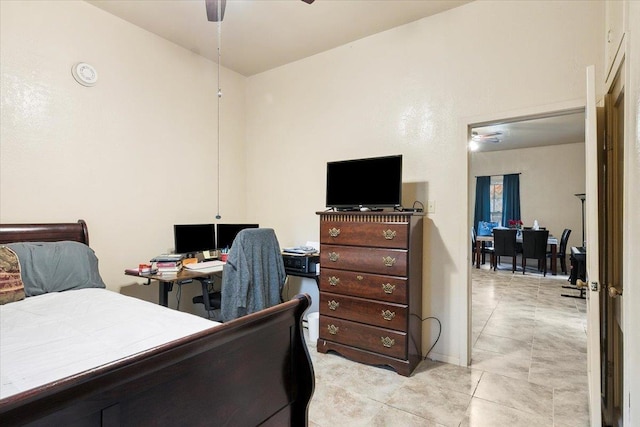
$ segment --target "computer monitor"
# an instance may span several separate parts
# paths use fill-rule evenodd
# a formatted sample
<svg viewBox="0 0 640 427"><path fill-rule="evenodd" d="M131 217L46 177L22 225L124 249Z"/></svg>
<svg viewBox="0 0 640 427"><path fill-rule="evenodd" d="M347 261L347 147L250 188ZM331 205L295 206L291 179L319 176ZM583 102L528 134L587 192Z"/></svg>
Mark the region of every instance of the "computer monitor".
<svg viewBox="0 0 640 427"><path fill-rule="evenodd" d="M242 230L248 228L259 228L259 224L217 224L217 249L227 249L231 248L233 242L237 234Z"/></svg>
<svg viewBox="0 0 640 427"><path fill-rule="evenodd" d="M192 256L199 252L216 249L216 239L215 224L178 224L174 226L175 252L181 254Z"/></svg>

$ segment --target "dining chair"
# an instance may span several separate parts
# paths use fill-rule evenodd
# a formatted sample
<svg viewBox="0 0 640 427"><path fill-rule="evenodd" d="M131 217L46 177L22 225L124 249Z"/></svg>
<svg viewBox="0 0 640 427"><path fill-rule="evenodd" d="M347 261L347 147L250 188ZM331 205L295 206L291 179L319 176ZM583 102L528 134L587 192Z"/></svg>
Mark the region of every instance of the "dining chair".
<svg viewBox="0 0 640 427"><path fill-rule="evenodd" d="M563 274L567 274L567 263L566 256L568 241L570 235L572 230L565 228L561 236L558 249L556 255L560 261L561 269ZM551 251L547 251L546 258L550 258L553 256Z"/></svg>
<svg viewBox="0 0 640 427"><path fill-rule="evenodd" d="M544 275L546 277L547 265L546 261L547 257L547 243L549 234L549 230L522 230L522 263L523 275L526 270L526 263L527 259L536 259L538 262L538 268L542 267Z"/></svg>
<svg viewBox="0 0 640 427"><path fill-rule="evenodd" d="M481 242L481 263L485 265L486 259L486 254L489 254L491 258L493 252L493 247L487 245L491 242ZM476 244L477 236L476 232L475 227L471 226L471 246L472 262L472 266L476 261Z"/></svg>
<svg viewBox="0 0 640 427"><path fill-rule="evenodd" d="M495 272L502 256L507 256L512 258L512 272L515 272L516 266L516 259L517 255L516 250L516 237L517 229L493 229L494 241L492 259L492 265Z"/></svg>

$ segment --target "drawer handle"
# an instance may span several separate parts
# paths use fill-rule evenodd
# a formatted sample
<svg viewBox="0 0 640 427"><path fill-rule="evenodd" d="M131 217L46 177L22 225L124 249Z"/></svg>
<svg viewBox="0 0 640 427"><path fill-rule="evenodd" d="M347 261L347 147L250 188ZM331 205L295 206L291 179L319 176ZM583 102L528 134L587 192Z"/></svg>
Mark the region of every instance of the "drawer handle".
<svg viewBox="0 0 640 427"><path fill-rule="evenodd" d="M395 264L396 260L396 259L389 256L385 256L387 257L383 257L383 262L386 267L391 267Z"/></svg>
<svg viewBox="0 0 640 427"><path fill-rule="evenodd" d="M387 348L391 348L394 344L395 346L395 340L389 337L381 337L381 341L383 346Z"/></svg>
<svg viewBox="0 0 640 427"><path fill-rule="evenodd" d="M382 312L381 314L383 319L389 321L393 320L395 317L395 312L391 312L390 310L382 310Z"/></svg>
<svg viewBox="0 0 640 427"><path fill-rule="evenodd" d="M329 324L327 327L329 334L334 335L335 335L338 333L339 329L340 328L332 324Z"/></svg>
<svg viewBox="0 0 640 427"><path fill-rule="evenodd" d="M392 294L396 288L396 285L388 283L383 283L382 286L384 293L388 294Z"/></svg>
<svg viewBox="0 0 640 427"><path fill-rule="evenodd" d="M386 240L393 240L396 236L396 231L395 231L388 229L381 232Z"/></svg>
<svg viewBox="0 0 640 427"><path fill-rule="evenodd" d="M328 308L331 310L335 311L339 306L340 305L339 302L338 302L334 300L330 300L332 301L328 301Z"/></svg>
<svg viewBox="0 0 640 427"><path fill-rule="evenodd" d="M334 238L339 236L341 231L340 229L334 227L334 228L329 229L329 233L330 237L334 237Z"/></svg>
<svg viewBox="0 0 640 427"><path fill-rule="evenodd" d="M356 276L357 280L361 281L365 278L361 275L358 275Z"/></svg>
<svg viewBox="0 0 640 427"><path fill-rule="evenodd" d="M337 286L339 284L340 280L340 279L334 276L332 276L328 279L330 286Z"/></svg>
<svg viewBox="0 0 640 427"><path fill-rule="evenodd" d="M339 254L335 252L330 252L328 255L330 261L334 262L338 261L339 257Z"/></svg>

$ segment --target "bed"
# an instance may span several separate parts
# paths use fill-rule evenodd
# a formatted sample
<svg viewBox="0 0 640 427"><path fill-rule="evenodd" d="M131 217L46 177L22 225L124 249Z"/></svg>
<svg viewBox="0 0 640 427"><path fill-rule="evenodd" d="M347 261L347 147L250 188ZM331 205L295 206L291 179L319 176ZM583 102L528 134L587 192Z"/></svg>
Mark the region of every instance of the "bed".
<svg viewBox="0 0 640 427"><path fill-rule="evenodd" d="M39 295L3 305L0 336L12 348L35 339L35 325L53 324L57 335L50 342L76 335L90 337L83 342L62 343L76 351L63 356L54 349L52 354L45 353L52 346L48 340L34 351L21 349L26 358L17 369L2 364L4 396L0 401L0 425L55 425L76 426L211 425L266 426L307 425L308 406L314 390L314 372L303 336L301 318L310 303L308 295L298 295L289 301L229 322L221 324L138 300L104 289L78 289ZM86 222L80 220L76 223L34 224L0 224L0 245L15 242L50 242L69 241L89 244ZM39 366L41 360L56 358L81 370L70 374L61 367L62 377L56 378L45 375L36 375L38 381L31 384L16 373L29 365ZM131 311L144 314L147 324L139 325L121 309L109 314L108 304L102 302L86 309L72 299L87 294L92 301L100 293L114 300L116 309L128 298L141 306ZM168 325L191 322L193 329L185 335L173 330L161 345L150 341L141 347L140 341L149 340L152 333L135 333L136 329L146 331L151 323ZM132 337L131 342L122 346L119 339L110 339L113 328L102 325L101 321L111 317L118 319ZM115 343L132 351L113 360L104 360L104 347ZM56 305L63 306L64 320L56 318L44 320ZM157 310L169 313L169 320L161 320ZM67 326L77 315L81 326ZM27 313L27 317L16 317L14 322L14 312ZM12 357L19 366L17 352ZM73 361L73 354L83 354ZM16 333L25 338L16 339Z"/></svg>

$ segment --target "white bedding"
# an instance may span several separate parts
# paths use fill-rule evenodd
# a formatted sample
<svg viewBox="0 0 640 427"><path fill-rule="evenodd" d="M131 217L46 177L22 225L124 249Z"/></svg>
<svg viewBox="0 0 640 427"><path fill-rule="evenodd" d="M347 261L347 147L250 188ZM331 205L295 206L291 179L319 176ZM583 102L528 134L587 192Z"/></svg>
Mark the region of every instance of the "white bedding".
<svg viewBox="0 0 640 427"><path fill-rule="evenodd" d="M215 326L219 323L103 289L81 289L47 294L27 298L21 301L0 306L0 399L122 358Z"/></svg>

